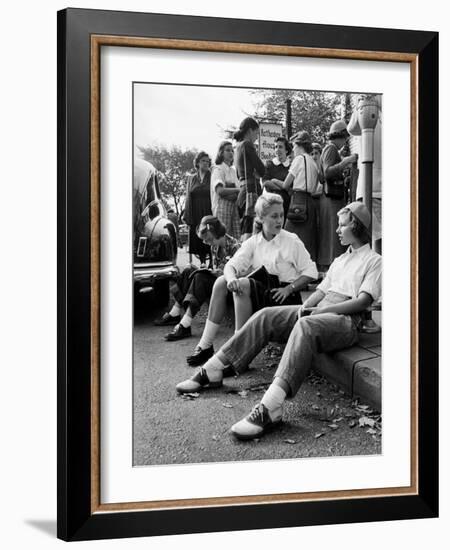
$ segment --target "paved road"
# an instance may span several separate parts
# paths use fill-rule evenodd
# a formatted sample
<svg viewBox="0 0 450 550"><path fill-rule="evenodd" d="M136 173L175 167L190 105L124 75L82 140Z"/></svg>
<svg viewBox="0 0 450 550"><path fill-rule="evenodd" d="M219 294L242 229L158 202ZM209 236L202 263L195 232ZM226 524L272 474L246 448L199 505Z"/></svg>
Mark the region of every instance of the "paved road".
<svg viewBox="0 0 450 550"><path fill-rule="evenodd" d="M286 402L282 427L255 442L238 442L229 433L230 426L249 412L260 399L271 380L281 352L280 346L270 346L257 357L249 371L243 375L225 379L223 388L203 392L199 397L191 399L177 395L175 384L193 374L194 370L186 364L185 359L198 342L206 314L206 308L202 309L192 327L193 337L174 343L166 342L162 337L168 332L167 328L153 326L153 320L163 312L147 301L136 312L134 338L134 465L216 462L245 460L377 454L381 452L381 429L379 417L367 407L352 400L336 387L312 374L303 385L295 398ZM233 334L231 311L230 316L222 325L218 340L219 345ZM180 262L186 261L186 255L182 253Z"/></svg>

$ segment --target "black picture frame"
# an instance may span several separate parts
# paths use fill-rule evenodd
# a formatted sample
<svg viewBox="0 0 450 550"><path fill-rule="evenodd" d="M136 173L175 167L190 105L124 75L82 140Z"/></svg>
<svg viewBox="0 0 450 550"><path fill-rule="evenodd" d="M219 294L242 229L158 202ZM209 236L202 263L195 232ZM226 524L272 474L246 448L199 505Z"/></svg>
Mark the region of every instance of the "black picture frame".
<svg viewBox="0 0 450 550"><path fill-rule="evenodd" d="M438 513L438 164L438 34L434 32L351 27L77 9L58 11L58 517L57 536L65 540L80 540L267 528L436 517ZM196 41L198 49L209 50L202 43L221 43L305 48L330 57L370 58L370 52L410 56L415 67L416 107L414 122L416 144L412 165L417 180L415 201L416 239L412 255L416 260L417 290L414 303L416 307L412 325L418 336L417 347L417 494L360 498L322 499L300 502L272 502L262 503L141 510L102 511L97 509L92 488L98 483L96 466L92 460L92 396L98 382L92 375L92 360L99 351L91 333L98 321L92 312L93 266L98 260L92 247L93 217L98 216L98 204L93 207L92 182L97 175L92 165L93 146L92 121L93 114L92 71L93 36L118 38L127 46L128 37Z"/></svg>

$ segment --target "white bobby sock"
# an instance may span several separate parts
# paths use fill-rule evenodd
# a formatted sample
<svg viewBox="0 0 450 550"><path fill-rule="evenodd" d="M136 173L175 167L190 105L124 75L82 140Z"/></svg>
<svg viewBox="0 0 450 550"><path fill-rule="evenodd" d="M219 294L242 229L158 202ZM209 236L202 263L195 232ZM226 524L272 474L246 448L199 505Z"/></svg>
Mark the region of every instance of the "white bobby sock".
<svg viewBox="0 0 450 550"><path fill-rule="evenodd" d="M220 380L222 380L223 376L223 370L227 367L222 362L217 356L218 355L213 355L210 359L209 358L203 366L203 368L206 370L209 380L213 382Z"/></svg>
<svg viewBox="0 0 450 550"><path fill-rule="evenodd" d="M190 308L189 307L179 323L185 328L187 328L191 326L192 322L192 318L190 310Z"/></svg>
<svg viewBox="0 0 450 550"><path fill-rule="evenodd" d="M176 302L175 302L172 308L169 312L169 315L173 317L179 316L182 312L183 310L181 305Z"/></svg>
<svg viewBox="0 0 450 550"><path fill-rule="evenodd" d="M282 406L287 395L285 391L279 386L273 382L272 382L260 402L265 405L269 411L273 411L278 408Z"/></svg>
<svg viewBox="0 0 450 550"><path fill-rule="evenodd" d="M212 346L215 338L220 327L220 324L211 321L207 318L205 325L202 336L198 344L202 349L206 349Z"/></svg>

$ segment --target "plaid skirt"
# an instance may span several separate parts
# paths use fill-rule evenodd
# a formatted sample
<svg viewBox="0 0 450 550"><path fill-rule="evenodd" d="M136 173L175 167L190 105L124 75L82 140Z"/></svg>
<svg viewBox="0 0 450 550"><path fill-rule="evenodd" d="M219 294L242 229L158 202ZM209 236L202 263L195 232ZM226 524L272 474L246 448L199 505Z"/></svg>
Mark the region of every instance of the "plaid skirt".
<svg viewBox="0 0 450 550"><path fill-rule="evenodd" d="M231 201L223 199L219 197L216 210L215 208L215 215L226 227L226 232L234 238L239 239L241 235L240 224L240 219L237 205L236 201Z"/></svg>

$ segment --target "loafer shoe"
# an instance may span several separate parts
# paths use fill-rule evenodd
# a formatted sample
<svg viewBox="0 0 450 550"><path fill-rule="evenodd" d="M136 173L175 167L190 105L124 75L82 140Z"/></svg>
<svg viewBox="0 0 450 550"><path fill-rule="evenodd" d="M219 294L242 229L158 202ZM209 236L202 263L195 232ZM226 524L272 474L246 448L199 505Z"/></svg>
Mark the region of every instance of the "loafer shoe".
<svg viewBox="0 0 450 550"><path fill-rule="evenodd" d="M176 325L181 321L181 317L179 315L177 316L172 316L168 313L165 313L162 317L154 321L154 325L159 326L167 326Z"/></svg>
<svg viewBox="0 0 450 550"><path fill-rule="evenodd" d="M205 363L208 359L214 355L214 350L213 346L203 349L199 346L197 346L194 351L193 354L187 357L187 361L188 365L193 366L199 366Z"/></svg>
<svg viewBox="0 0 450 550"><path fill-rule="evenodd" d="M281 423L282 415L282 407L269 412L266 406L259 402L252 410L250 414L240 421L236 423L231 427L231 431L235 437L241 440L250 440L261 437L266 432L270 429Z"/></svg>
<svg viewBox="0 0 450 550"><path fill-rule="evenodd" d="M174 327L174 328L172 332L168 333L164 338L168 341L174 341L189 337L191 336L191 327L185 327L180 323Z"/></svg>
<svg viewBox="0 0 450 550"><path fill-rule="evenodd" d="M188 393L197 392L205 388L213 388L222 386L222 379L221 377L214 381L210 380L205 369L201 367L196 374L190 378L180 383L176 386L176 390L180 393Z"/></svg>

